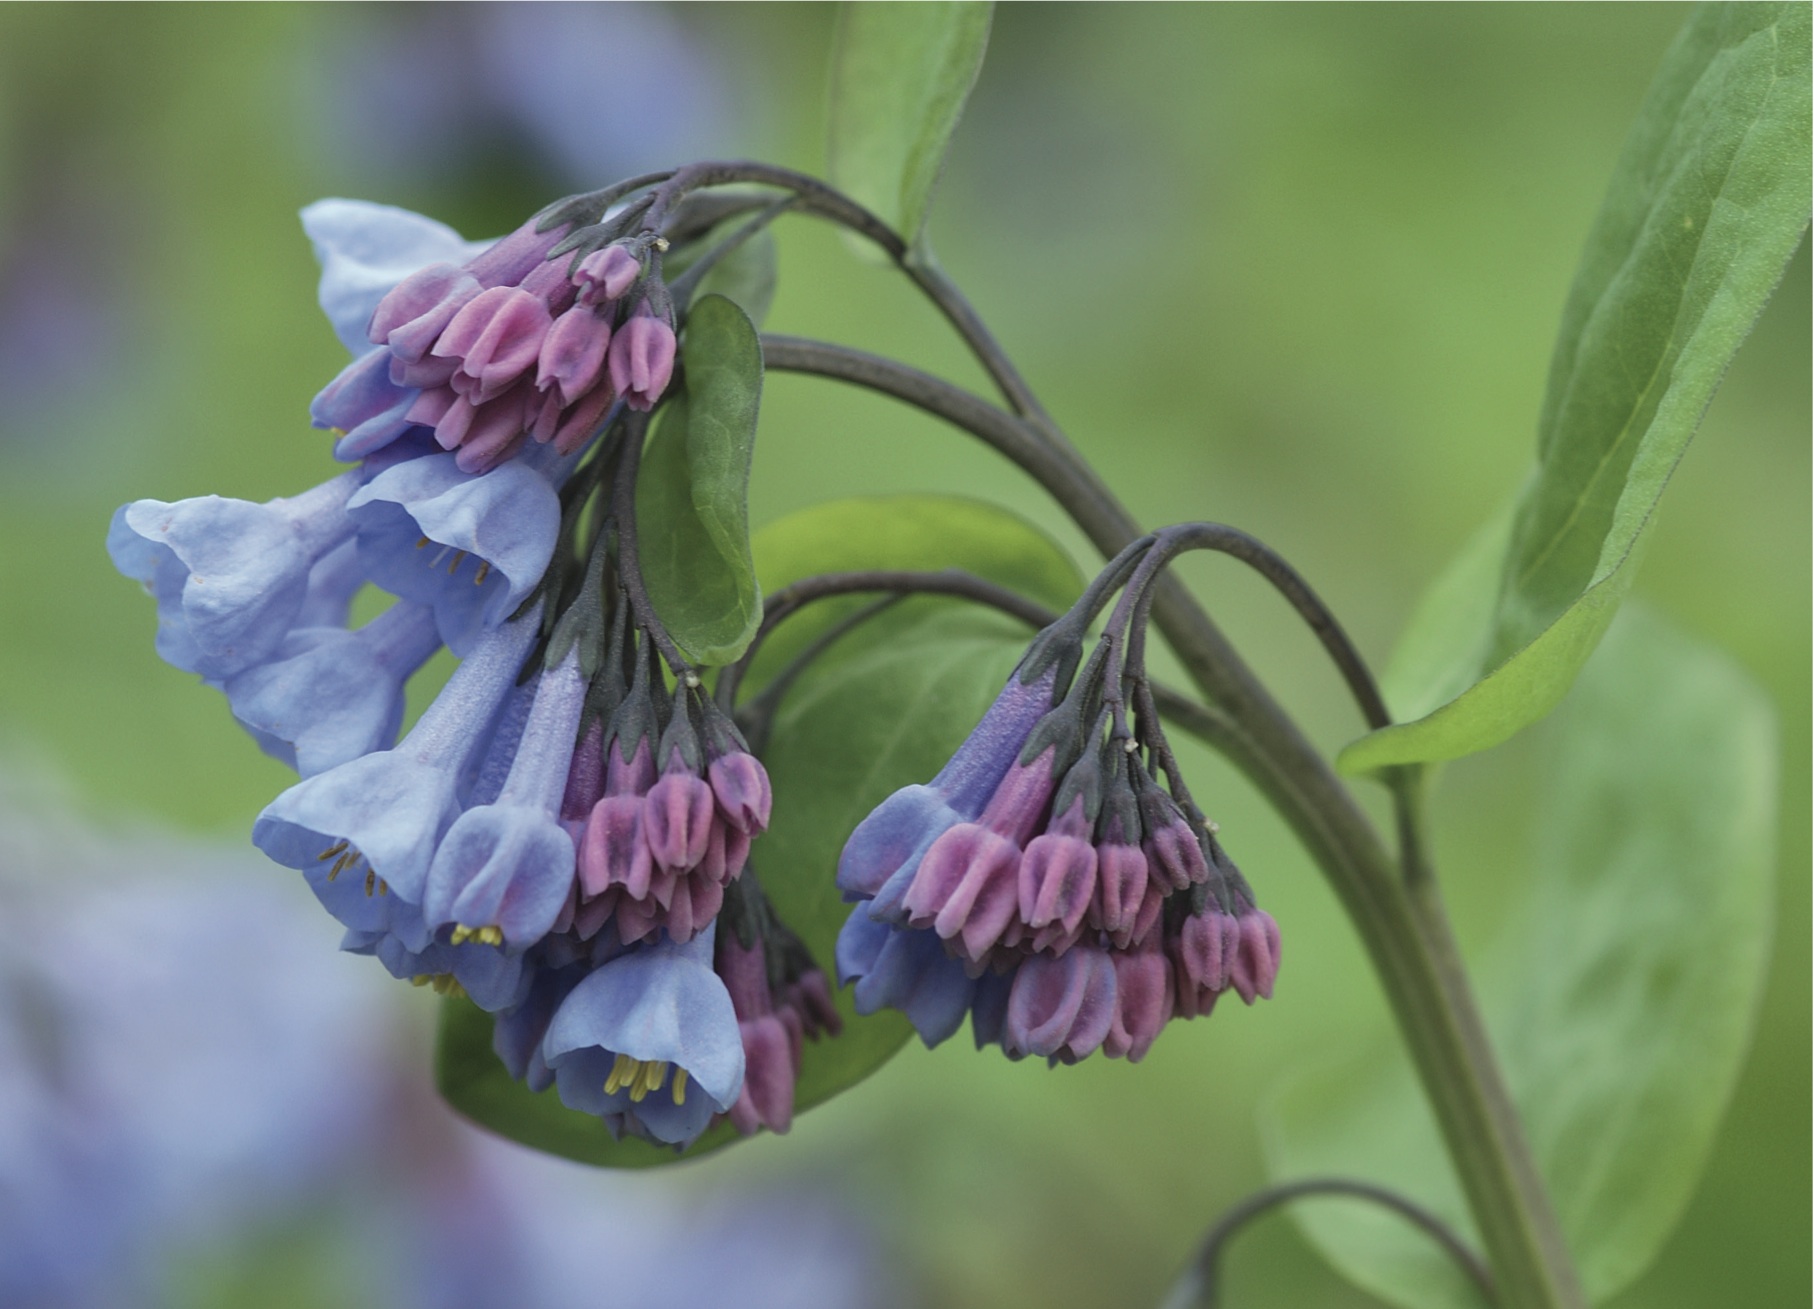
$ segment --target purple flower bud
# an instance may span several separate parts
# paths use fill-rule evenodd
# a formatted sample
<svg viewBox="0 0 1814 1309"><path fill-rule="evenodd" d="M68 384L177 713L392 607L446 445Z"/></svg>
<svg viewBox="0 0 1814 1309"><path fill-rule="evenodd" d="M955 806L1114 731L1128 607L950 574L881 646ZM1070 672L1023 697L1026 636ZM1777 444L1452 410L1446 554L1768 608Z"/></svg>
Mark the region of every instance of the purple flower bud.
<svg viewBox="0 0 1814 1309"><path fill-rule="evenodd" d="M1173 960L1177 1011L1179 1016L1188 1019L1207 1015L1212 1011L1217 998L1229 986L1231 971L1239 944L1239 930L1235 919L1226 913L1212 898L1202 910L1185 918L1167 942L1167 948Z"/></svg>
<svg viewBox="0 0 1814 1309"><path fill-rule="evenodd" d="M1281 938L1276 922L1263 910L1247 906L1237 918L1237 943L1228 967L1228 983L1250 1006L1256 997L1271 998L1279 965Z"/></svg>
<svg viewBox="0 0 1814 1309"><path fill-rule="evenodd" d="M738 1100L729 1111L729 1118L743 1136L752 1135L762 1126L778 1134L785 1134L791 1126L797 1069L794 1047L785 1024L775 1014L765 1014L739 1024L745 1059L745 1077Z"/></svg>
<svg viewBox="0 0 1814 1309"><path fill-rule="evenodd" d="M612 388L630 408L645 412L651 410L670 381L678 344L673 329L667 322L646 312L639 312L620 327L609 344L608 367Z"/></svg>
<svg viewBox="0 0 1814 1309"><path fill-rule="evenodd" d="M455 316L465 305L481 293L480 283L466 271L450 263L434 263L406 277L379 301L367 334L375 345L385 345L400 362L413 363L420 361Z"/></svg>
<svg viewBox="0 0 1814 1309"><path fill-rule="evenodd" d="M1026 766L1016 762L1009 767L980 817L980 822L1007 837L1017 845L1023 845L1032 834L1040 830L1046 820L1050 801L1058 780L1053 771L1056 749L1049 747Z"/></svg>
<svg viewBox="0 0 1814 1309"><path fill-rule="evenodd" d="M1026 924L1036 929L1060 922L1065 933L1075 931L1090 907L1096 888L1098 856L1089 839L1092 824L1084 815L1084 800L1080 797L1071 804L1048 831L1034 838L1027 846L1019 865L1019 911Z"/></svg>
<svg viewBox="0 0 1814 1309"><path fill-rule="evenodd" d="M582 259L572 278L580 287L580 303L590 306L617 300L624 296L644 271L641 262L622 245L614 244L592 252Z"/></svg>
<svg viewBox="0 0 1814 1309"><path fill-rule="evenodd" d="M1193 884L1207 881L1208 866L1195 833L1181 812L1173 806L1168 821L1150 828L1144 847L1150 874L1156 882L1172 890L1181 890Z"/></svg>
<svg viewBox="0 0 1814 1309"><path fill-rule="evenodd" d="M644 802L644 827L650 850L656 862L665 868L678 872L690 869L701 863L705 855L715 811L714 795L710 786L689 768L677 750L671 754L664 775L655 782Z"/></svg>
<svg viewBox="0 0 1814 1309"><path fill-rule="evenodd" d="M1108 1035L1117 1013L1116 970L1107 952L1094 946L1081 946L1057 958L1038 954L1023 961L1017 969L1010 994L1002 1039L1004 1049L1014 1056L1030 1054L1073 1062L1096 1050Z"/></svg>
<svg viewBox="0 0 1814 1309"><path fill-rule="evenodd" d="M537 362L536 385L538 390L555 392L562 406L572 405L594 388L601 378L612 333L607 320L586 306L575 306L554 320L541 343Z"/></svg>
<svg viewBox="0 0 1814 1309"><path fill-rule="evenodd" d="M614 741L609 749L604 796L593 807L580 848L579 867L582 888L587 896L601 896L612 886L621 886L632 899L647 896L654 867L643 827L643 801L655 779L651 750L647 740L640 742L630 761L623 760L620 742Z"/></svg>
<svg viewBox="0 0 1814 1309"><path fill-rule="evenodd" d="M1103 1051L1111 1058L1126 1057L1130 1063L1141 1061L1172 1014L1175 1001L1171 963L1154 936L1141 948L1132 952L1114 952L1112 956L1116 978L1116 1013L1108 1034L1103 1041Z"/></svg>
<svg viewBox="0 0 1814 1309"><path fill-rule="evenodd" d="M461 359L461 370L479 385L473 401L481 404L497 396L537 364L543 342L554 324L546 301L517 287L493 287L467 302L454 316L431 350L437 357Z"/></svg>
<svg viewBox="0 0 1814 1309"><path fill-rule="evenodd" d="M558 225L547 232L537 232L539 217L532 217L517 229L472 259L465 270L486 288L517 285L544 263L549 250L563 238L566 228Z"/></svg>
<svg viewBox="0 0 1814 1309"><path fill-rule="evenodd" d="M760 761L746 751L738 751L713 759L706 772L724 820L740 832L753 835L767 829L772 805L772 792L769 778Z"/></svg>
<svg viewBox="0 0 1814 1309"><path fill-rule="evenodd" d="M1149 871L1144 853L1135 845L1112 843L1097 847L1097 875L1096 892L1090 915L1091 924L1109 934L1117 948L1125 948L1130 943L1144 900L1150 896L1156 905L1162 894L1156 888L1149 892Z"/></svg>

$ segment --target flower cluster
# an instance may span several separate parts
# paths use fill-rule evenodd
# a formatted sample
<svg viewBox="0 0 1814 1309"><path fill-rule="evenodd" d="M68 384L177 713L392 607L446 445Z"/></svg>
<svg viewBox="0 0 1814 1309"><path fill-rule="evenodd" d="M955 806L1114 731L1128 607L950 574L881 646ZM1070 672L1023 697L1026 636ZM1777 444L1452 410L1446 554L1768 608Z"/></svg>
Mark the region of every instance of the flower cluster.
<svg viewBox="0 0 1814 1309"><path fill-rule="evenodd" d="M316 425L339 433L336 455L346 460L370 455L415 426L428 429L464 472L484 471L516 453L530 437L568 455L592 439L614 399L645 412L654 406L671 379L676 351L673 310L660 277L661 238L651 233L604 244L569 261L550 256L568 238L568 224L537 216L512 234L459 263L444 257L412 271L378 299L362 329L364 350L316 398L310 411ZM319 227L335 223L341 201L312 207Z"/></svg>
<svg viewBox="0 0 1814 1309"><path fill-rule="evenodd" d="M159 654L217 688L257 743L301 775L258 816L252 839L268 857L297 871L344 929L343 949L376 957L392 975L468 998L496 1016L494 1047L514 1075L625 1132L684 1147L721 1115L742 1131L787 1130L802 1038L838 1029L824 973L760 899L745 864L771 813L769 779L734 725L667 641L624 557L612 488L632 475L648 412L667 390L676 350L671 305L659 271L664 238L617 224L535 220L493 245L473 248L437 223L385 207L327 200L303 214L323 261L322 304L358 357L315 401L316 423L340 430L335 454L356 466L309 492L260 505L209 496L174 503L139 501L116 512L107 543L116 565L157 599ZM462 662L401 741L406 682L444 645ZM375 618L351 626L355 595L370 583L396 600ZM734 934L716 930L727 902L736 910Z"/></svg>
<svg viewBox="0 0 1814 1309"><path fill-rule="evenodd" d="M841 981L853 982L860 1014L890 1006L905 1011L929 1046L954 1034L968 1013L978 1045L999 1044L1012 1059L1035 1055L1069 1064L1100 1049L1110 1057L1142 1058L1169 1018L1208 1014L1221 993L1232 988L1247 1002L1270 996L1279 961L1279 933L1205 822L1158 783L1152 725L1137 722L1149 746L1123 726L1113 640L1106 637L1080 672L1076 622L1067 618L1042 634L975 730L931 783L899 789L857 826L842 852L837 883L854 908L840 936L837 960Z"/></svg>

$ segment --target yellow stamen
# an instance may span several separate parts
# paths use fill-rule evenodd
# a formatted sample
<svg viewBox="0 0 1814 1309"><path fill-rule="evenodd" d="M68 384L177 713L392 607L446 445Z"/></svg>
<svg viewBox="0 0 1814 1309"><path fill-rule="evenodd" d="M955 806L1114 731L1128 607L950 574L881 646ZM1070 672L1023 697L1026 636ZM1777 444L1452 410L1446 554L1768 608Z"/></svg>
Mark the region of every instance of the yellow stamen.
<svg viewBox="0 0 1814 1309"><path fill-rule="evenodd" d="M475 575L474 584L478 585L482 584L491 570L491 566L488 561L481 561Z"/></svg>
<svg viewBox="0 0 1814 1309"><path fill-rule="evenodd" d="M346 850L350 843L343 839L322 852L318 857L318 862L324 862L340 854Z"/></svg>
<svg viewBox="0 0 1814 1309"><path fill-rule="evenodd" d="M368 898L373 895L376 879L375 870L368 868L364 885L365 893Z"/></svg>
<svg viewBox="0 0 1814 1309"><path fill-rule="evenodd" d="M328 881L334 881L342 873L359 862L359 856L356 851L349 849L342 853L328 874Z"/></svg>
<svg viewBox="0 0 1814 1309"><path fill-rule="evenodd" d="M380 878L376 882L378 895L388 895L388 887L384 879Z"/></svg>
<svg viewBox="0 0 1814 1309"><path fill-rule="evenodd" d="M676 1068L672 1088L672 1097L676 1106L684 1106L688 1072L683 1068Z"/></svg>
<svg viewBox="0 0 1814 1309"><path fill-rule="evenodd" d="M463 550L457 553L448 567L448 573L451 577L457 570L467 556L467 552Z"/></svg>
<svg viewBox="0 0 1814 1309"><path fill-rule="evenodd" d="M660 1087L666 1076L668 1065L665 1061L649 1061L643 1063L639 1074L630 1089L630 1098L633 1103L638 1103Z"/></svg>
<svg viewBox="0 0 1814 1309"><path fill-rule="evenodd" d="M430 539L425 535L421 535L416 543L415 549L421 549L425 548L429 545Z"/></svg>
<svg viewBox="0 0 1814 1309"><path fill-rule="evenodd" d="M640 1064L624 1054L618 1054L604 1086L605 1094L613 1094L640 1072Z"/></svg>

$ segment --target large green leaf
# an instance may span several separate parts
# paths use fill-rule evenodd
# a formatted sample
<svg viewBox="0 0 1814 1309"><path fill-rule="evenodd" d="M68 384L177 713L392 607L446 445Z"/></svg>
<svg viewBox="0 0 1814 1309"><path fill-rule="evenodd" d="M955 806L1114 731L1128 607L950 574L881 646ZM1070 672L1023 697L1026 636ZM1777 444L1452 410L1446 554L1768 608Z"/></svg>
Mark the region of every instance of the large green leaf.
<svg viewBox="0 0 1814 1309"><path fill-rule="evenodd" d="M831 182L873 211L912 245L920 244L933 189L942 168L946 149L982 64L993 8L991 4L938 2L911 4L846 3L842 8L832 63L828 171Z"/></svg>
<svg viewBox="0 0 1814 1309"><path fill-rule="evenodd" d="M1555 708L1630 589L1641 540L1660 496L1733 356L1773 290L1809 219L1809 10L1807 4L1712 5L1696 11L1666 57L1623 154L1566 304L1540 423L1537 470L1519 496L1509 536L1496 561L1476 556L1461 589L1494 593L1492 605L1459 598L1457 578L1445 575L1448 602L1431 598L1393 661L1425 679L1410 697L1423 710L1437 687L1454 697L1423 717L1369 734L1345 749L1339 763L1350 772L1457 757L1493 746Z"/></svg>
<svg viewBox="0 0 1814 1309"><path fill-rule="evenodd" d="M1591 1299L1602 1301L1635 1279L1655 1256L1692 1194L1742 1062L1767 964L1777 782L1773 713L1763 694L1723 655L1672 630L1636 607L1626 609L1557 718L1557 756L1548 772L1535 845L1530 902L1481 977L1481 1000L1537 1159ZM1364 1074L1345 1067L1300 1081L1280 1096L1269 1131L1271 1164L1279 1177L1332 1173L1365 1177L1413 1195L1465 1228L1465 1210L1436 1127L1402 1057ZM1478 1305L1478 1296L1436 1250L1397 1221L1350 1204L1304 1207L1300 1221L1337 1267L1377 1295L1420 1309Z"/></svg>
<svg viewBox="0 0 1814 1309"><path fill-rule="evenodd" d="M933 775L975 725L1008 678L1031 635L1023 624L958 602L939 600L920 605L910 628L894 627L884 641L860 633L812 664L781 706L764 759L774 788L773 826L754 845L751 861L774 907L829 971L837 934L849 911L832 883L839 851L857 822L894 789ZM991 506L952 497L904 496L841 502L804 511L767 528L756 539L763 577L777 587L801 576L857 568L966 568L1059 607L1075 598L1081 583L1064 553L1024 521ZM597 1119L566 1109L553 1093L536 1094L510 1079L490 1048L491 1020L467 1001L454 1001L444 1005L436 1068L442 1093L462 1113L497 1132L540 1149L599 1166L640 1167L698 1156L737 1139L729 1125L719 1124L681 1155L634 1140L614 1142ZM805 1046L795 1108L809 1108L868 1075L900 1048L911 1032L903 1016L890 1012L859 1018L842 992L836 997L847 1026L841 1036ZM809 609L780 629L825 620Z"/></svg>
<svg viewBox="0 0 1814 1309"><path fill-rule="evenodd" d="M664 407L647 446L637 484L637 518L642 570L652 603L676 643L697 663L720 666L738 658L760 624L761 606L749 544L747 495L763 375L759 338L745 313L727 297L709 294L693 304L682 346L687 390Z"/></svg>

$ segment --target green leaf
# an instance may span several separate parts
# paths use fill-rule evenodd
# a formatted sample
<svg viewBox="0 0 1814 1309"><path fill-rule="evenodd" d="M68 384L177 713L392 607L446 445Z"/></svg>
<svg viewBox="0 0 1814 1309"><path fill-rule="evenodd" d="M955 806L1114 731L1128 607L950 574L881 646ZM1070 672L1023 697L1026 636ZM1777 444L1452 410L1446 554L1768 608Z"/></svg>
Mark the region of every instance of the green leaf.
<svg viewBox="0 0 1814 1309"><path fill-rule="evenodd" d="M832 63L828 173L831 182L874 212L913 246L920 246L932 192L942 168L947 146L982 64L993 10L991 4L930 2L910 4L847 3L842 8Z"/></svg>
<svg viewBox="0 0 1814 1309"><path fill-rule="evenodd" d="M1724 656L1631 607L1622 614L1561 712L1534 851L1531 901L1481 977L1481 998L1512 1091L1588 1293L1597 1303L1628 1285L1651 1263L1693 1193L1749 1042L1769 949L1777 776L1773 711L1763 694ZM1363 1176L1407 1192L1466 1229L1460 1189L1441 1150L1437 1129L1402 1057L1365 1075L1347 1067L1301 1081L1279 1097L1270 1127L1269 1158L1278 1177L1325 1173ZM1306 1206L1299 1219L1319 1248L1348 1276L1377 1295L1420 1309L1478 1305L1474 1292L1422 1238L1357 1205Z"/></svg>
<svg viewBox="0 0 1814 1309"><path fill-rule="evenodd" d="M1622 156L1567 301L1539 427L1538 467L1521 493L1497 571L1475 559L1466 588L1489 588L1496 597L1488 616L1477 599L1456 600L1447 635L1437 613L1408 635L1415 649L1401 660L1453 697L1427 716L1372 733L1344 749L1338 763L1349 773L1462 756L1499 743L1554 708L1597 644L1631 585L1641 541L1659 498L1736 350L1766 303L1809 220L1809 10L1806 4L1711 5L1696 11L1665 59Z"/></svg>
<svg viewBox="0 0 1814 1309"><path fill-rule="evenodd" d="M762 382L762 362L758 337L746 314L731 301L715 294L694 303L682 346L687 390L664 406L645 451L637 483L638 536L643 574L655 610L682 651L699 664L720 665L734 661L744 651L760 623L761 605L749 544L747 494Z"/></svg>
<svg viewBox="0 0 1814 1309"><path fill-rule="evenodd" d="M774 906L828 971L833 967L836 937L849 911L832 883L838 855L855 824L894 789L932 776L976 724L1008 678L1031 636L1023 624L960 602L929 598L910 625L877 642L853 635L807 669L782 705L765 759L774 790L773 825L754 845L750 861ZM1061 607L1076 597L1081 581L1062 551L1024 521L984 503L934 496L900 496L838 502L794 514L756 537L763 578L777 586L810 574L859 568L964 568ZM488 1128L535 1148L599 1166L642 1167L697 1156L739 1139L726 1123L715 1127L681 1155L633 1139L615 1143L595 1118L566 1109L553 1092L537 1094L511 1079L491 1049L491 1019L467 1001L444 1004L436 1064L439 1089L456 1109ZM891 1011L859 1018L842 991L836 997L847 1026L840 1037L806 1044L795 1096L799 1112L867 1077L898 1050L912 1031L903 1016ZM817 621L828 600L781 627Z"/></svg>

